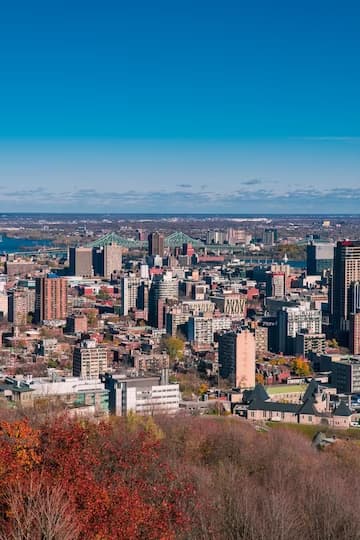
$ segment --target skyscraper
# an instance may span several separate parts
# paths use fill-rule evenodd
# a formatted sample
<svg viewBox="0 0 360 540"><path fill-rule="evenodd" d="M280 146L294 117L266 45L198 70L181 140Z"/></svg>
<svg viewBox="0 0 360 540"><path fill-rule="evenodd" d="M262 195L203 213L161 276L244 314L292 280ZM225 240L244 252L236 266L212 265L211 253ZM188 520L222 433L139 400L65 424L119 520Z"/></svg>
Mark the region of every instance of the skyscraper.
<svg viewBox="0 0 360 540"><path fill-rule="evenodd" d="M66 319L67 311L67 281L63 278L58 277L54 274L48 274L47 277L36 278L35 287L35 322L39 323L46 320L62 320Z"/></svg>
<svg viewBox="0 0 360 540"><path fill-rule="evenodd" d="M119 245L111 243L112 244L107 244L98 248L93 248L93 261L94 273L107 279L111 279L111 274L115 271L121 270L122 264L122 249Z"/></svg>
<svg viewBox="0 0 360 540"><path fill-rule="evenodd" d="M360 311L350 314L349 345L350 352L353 354L358 355L360 354Z"/></svg>
<svg viewBox="0 0 360 540"><path fill-rule="evenodd" d="M236 387L247 388L251 388L255 386L255 370L256 346L254 333L246 329L238 332L227 332L219 336L219 368L221 377L231 380Z"/></svg>
<svg viewBox="0 0 360 540"><path fill-rule="evenodd" d="M157 232L153 232L148 235L148 248L149 254L150 256L154 256L159 255L157 256L163 257L164 255L164 237L161 233Z"/></svg>
<svg viewBox="0 0 360 540"><path fill-rule="evenodd" d="M77 276L88 277L92 277L93 273L92 254L92 247L69 247L69 270L71 275Z"/></svg>
<svg viewBox="0 0 360 540"><path fill-rule="evenodd" d="M178 280L173 277L171 272L167 272L165 275L154 276L149 293L149 321L151 325L158 328L162 328L164 323L164 317L163 308L166 300L178 300Z"/></svg>
<svg viewBox="0 0 360 540"><path fill-rule="evenodd" d="M334 244L329 242L311 241L307 246L307 275L320 275L325 270L332 270L333 265L334 253Z"/></svg>
<svg viewBox="0 0 360 540"><path fill-rule="evenodd" d="M352 283L360 281L360 241L355 241L345 240L337 243L334 252L333 276L331 289L332 291L331 305L332 321L334 332L339 337L347 336L349 329L349 316L351 312L351 297L350 292Z"/></svg>

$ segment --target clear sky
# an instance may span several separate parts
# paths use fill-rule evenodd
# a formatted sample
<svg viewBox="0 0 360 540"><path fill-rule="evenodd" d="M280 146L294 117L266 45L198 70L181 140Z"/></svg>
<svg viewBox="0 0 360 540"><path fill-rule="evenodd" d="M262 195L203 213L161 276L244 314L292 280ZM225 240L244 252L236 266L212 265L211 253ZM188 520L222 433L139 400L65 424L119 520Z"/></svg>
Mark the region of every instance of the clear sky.
<svg viewBox="0 0 360 540"><path fill-rule="evenodd" d="M356 0L249 1L223 0L54 1L20 0L2 3L0 17L0 211L13 211L223 212L254 213L279 212L360 212L360 2Z"/></svg>

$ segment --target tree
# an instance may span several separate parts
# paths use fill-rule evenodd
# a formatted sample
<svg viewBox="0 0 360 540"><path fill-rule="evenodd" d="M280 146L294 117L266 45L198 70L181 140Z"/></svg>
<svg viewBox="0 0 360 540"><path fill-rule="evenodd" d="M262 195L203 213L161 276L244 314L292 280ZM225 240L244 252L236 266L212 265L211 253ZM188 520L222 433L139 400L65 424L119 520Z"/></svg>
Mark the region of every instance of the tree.
<svg viewBox="0 0 360 540"><path fill-rule="evenodd" d="M177 337L170 336L163 339L163 347L169 355L171 361L180 360L183 358L184 348L184 341Z"/></svg>
<svg viewBox="0 0 360 540"><path fill-rule="evenodd" d="M296 358L291 364L291 368L294 373L299 376L309 376L311 373L311 369L309 363L309 362L302 358Z"/></svg>

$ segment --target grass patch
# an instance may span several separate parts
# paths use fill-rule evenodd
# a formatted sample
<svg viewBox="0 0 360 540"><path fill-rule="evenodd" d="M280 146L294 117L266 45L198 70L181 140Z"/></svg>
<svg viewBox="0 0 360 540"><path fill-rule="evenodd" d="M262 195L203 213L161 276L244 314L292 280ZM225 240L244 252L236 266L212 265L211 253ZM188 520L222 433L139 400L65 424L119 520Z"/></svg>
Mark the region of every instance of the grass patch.
<svg viewBox="0 0 360 540"><path fill-rule="evenodd" d="M265 389L269 396L278 394L303 393L306 391L308 385L287 385L283 385L265 386Z"/></svg>

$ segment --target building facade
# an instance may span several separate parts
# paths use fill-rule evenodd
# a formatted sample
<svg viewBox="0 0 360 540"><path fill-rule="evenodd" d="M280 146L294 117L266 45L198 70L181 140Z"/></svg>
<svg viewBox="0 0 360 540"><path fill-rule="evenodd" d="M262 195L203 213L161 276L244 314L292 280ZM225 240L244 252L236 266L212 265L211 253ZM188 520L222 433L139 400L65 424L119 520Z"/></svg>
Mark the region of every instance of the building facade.
<svg viewBox="0 0 360 540"><path fill-rule="evenodd" d="M107 349L102 347L98 347L96 342L91 340L85 340L79 346L75 347L73 354L73 375L76 377L80 377L84 379L97 379L108 370L108 362Z"/></svg>
<svg viewBox="0 0 360 540"><path fill-rule="evenodd" d="M49 273L47 277L36 278L35 285L35 322L40 323L43 321L58 320L65 320L67 315L67 282L65 279Z"/></svg>
<svg viewBox="0 0 360 540"><path fill-rule="evenodd" d="M219 336L218 340L219 344L219 369L221 377L231 380L236 387L247 388L252 388L255 384L255 369L256 347L254 333L246 329L236 332L227 332Z"/></svg>

